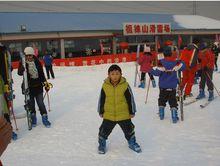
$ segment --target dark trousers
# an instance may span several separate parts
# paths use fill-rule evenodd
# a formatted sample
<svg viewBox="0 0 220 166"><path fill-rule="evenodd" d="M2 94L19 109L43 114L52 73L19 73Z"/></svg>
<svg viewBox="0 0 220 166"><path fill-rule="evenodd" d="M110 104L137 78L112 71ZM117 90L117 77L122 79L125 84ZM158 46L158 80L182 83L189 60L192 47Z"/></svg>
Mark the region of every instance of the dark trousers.
<svg viewBox="0 0 220 166"><path fill-rule="evenodd" d="M216 70L218 67L217 63L218 57L218 55L215 55L215 66Z"/></svg>
<svg viewBox="0 0 220 166"><path fill-rule="evenodd" d="M50 79L50 73L53 79L54 78L55 78L53 70L53 66L51 65L47 66L45 66L47 75L47 78Z"/></svg>
<svg viewBox="0 0 220 166"><path fill-rule="evenodd" d="M207 84L208 88L208 90L213 90L213 82L212 84L213 70L211 69L206 69L206 70L204 69L202 70L201 71L201 78L199 86L200 89L204 90L205 88L205 84Z"/></svg>
<svg viewBox="0 0 220 166"><path fill-rule="evenodd" d="M46 114L47 114L46 108L43 100L43 93L41 93L35 96L31 95L30 96L30 103L29 103L30 105L31 113L35 113L36 115L35 104L35 99L39 108L40 112L41 115Z"/></svg>
<svg viewBox="0 0 220 166"><path fill-rule="evenodd" d="M145 81L145 79L146 73L142 72L141 73L141 81ZM152 76L149 72L148 74L151 80L154 80L153 74Z"/></svg>
<svg viewBox="0 0 220 166"><path fill-rule="evenodd" d="M178 106L176 96L176 89L164 89L160 88L159 98L158 101L158 105L160 106L164 106L164 107L166 106L166 102L168 101L170 106L170 108L174 108L172 107L177 108Z"/></svg>
<svg viewBox="0 0 220 166"><path fill-rule="evenodd" d="M99 129L99 137L101 137L105 139L108 139L108 137L112 131L113 129L116 125L116 124L120 124L119 125L123 131L124 134L126 139L129 140L130 140L131 137L135 135L134 129L135 127L131 120L130 119L121 121L112 121L104 119Z"/></svg>

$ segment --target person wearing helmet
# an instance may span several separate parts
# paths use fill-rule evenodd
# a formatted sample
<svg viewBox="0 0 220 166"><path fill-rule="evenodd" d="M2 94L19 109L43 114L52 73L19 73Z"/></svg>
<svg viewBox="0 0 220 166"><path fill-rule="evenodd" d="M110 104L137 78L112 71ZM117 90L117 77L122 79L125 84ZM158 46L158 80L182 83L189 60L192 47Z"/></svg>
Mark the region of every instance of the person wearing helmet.
<svg viewBox="0 0 220 166"><path fill-rule="evenodd" d="M169 102L172 118L173 123L177 123L178 119L179 121L177 110L178 110L178 106L176 96L176 90L178 82L177 71L181 71L185 69L185 64L184 62L180 60L176 60L176 58L173 54L172 50L172 46L168 45L164 47L163 52L163 53L158 54L158 59L160 66L154 67L151 69L150 73L154 75L155 76L159 76L159 86L160 92L158 102L159 110L159 114L160 120L163 120L165 115L165 111L166 103Z"/></svg>
<svg viewBox="0 0 220 166"><path fill-rule="evenodd" d="M37 120L35 106L35 99L36 101L38 106L42 117L42 121L45 127L49 127L52 125L51 124L48 120L47 110L46 109L43 99L43 86L45 86L45 90L48 91L49 91L50 86L47 85L49 84L46 80L41 63L35 55L34 50L32 47L26 47L24 50L25 56L26 66L23 66L21 61L19 64L18 73L18 75L22 76L24 71L24 67L26 67L28 80L28 84L30 95L30 106L29 104L31 111L32 127L35 127L37 124Z"/></svg>

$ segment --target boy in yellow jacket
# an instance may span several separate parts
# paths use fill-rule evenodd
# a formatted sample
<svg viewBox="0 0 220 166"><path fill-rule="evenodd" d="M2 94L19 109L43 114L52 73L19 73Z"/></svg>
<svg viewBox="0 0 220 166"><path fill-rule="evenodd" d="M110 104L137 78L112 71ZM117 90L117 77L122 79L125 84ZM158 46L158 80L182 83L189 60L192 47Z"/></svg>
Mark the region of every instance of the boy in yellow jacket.
<svg viewBox="0 0 220 166"><path fill-rule="evenodd" d="M106 150L106 141L116 124L119 124L124 133L125 137L128 142L130 150L131 149L138 153L141 152L141 148L136 142L135 134L134 130L134 126L131 120L135 115L136 107L131 89L128 83L124 77L122 77L122 73L121 68L117 65L112 65L108 70L108 78L104 80L99 100L98 107L98 112L103 121L99 129L99 136L98 140L99 144L98 151L101 154L105 154Z"/></svg>

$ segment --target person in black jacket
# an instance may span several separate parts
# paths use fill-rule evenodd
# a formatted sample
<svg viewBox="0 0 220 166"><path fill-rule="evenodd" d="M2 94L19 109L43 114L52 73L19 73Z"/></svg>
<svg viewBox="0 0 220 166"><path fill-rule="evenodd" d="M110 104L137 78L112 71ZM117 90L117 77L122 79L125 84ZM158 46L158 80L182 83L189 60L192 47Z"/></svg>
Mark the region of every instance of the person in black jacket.
<svg viewBox="0 0 220 166"><path fill-rule="evenodd" d="M220 52L220 47L219 42L214 42L214 43L211 48L211 49L215 55L215 69L213 70L218 71L218 65L217 64L218 56Z"/></svg>
<svg viewBox="0 0 220 166"><path fill-rule="evenodd" d="M40 62L37 57L34 56L34 49L31 47L26 47L24 51L25 55L27 74L28 80L28 84L30 96L30 106L29 104L31 111L32 125L34 128L37 124L36 112L35 107L35 99L36 101L38 106L42 117L42 121L45 126L46 127L50 127L51 123L48 121L48 117L47 112L43 99L43 86L45 86L45 90L48 91L49 91L50 87L48 82L46 80L41 63ZM20 75L22 76L25 69L21 62L20 62L18 70L18 75Z"/></svg>

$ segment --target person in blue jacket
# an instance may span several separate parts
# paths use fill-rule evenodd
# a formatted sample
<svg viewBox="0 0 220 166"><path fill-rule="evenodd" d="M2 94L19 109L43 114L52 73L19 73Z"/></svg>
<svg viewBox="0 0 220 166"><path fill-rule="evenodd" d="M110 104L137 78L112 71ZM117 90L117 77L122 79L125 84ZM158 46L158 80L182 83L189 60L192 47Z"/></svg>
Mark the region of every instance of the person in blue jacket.
<svg viewBox="0 0 220 166"><path fill-rule="evenodd" d="M181 71L185 69L185 63L182 61L176 59L176 57L172 56L172 52L173 48L172 46L167 46L163 48L163 53L159 54L158 53L158 58L160 65L159 67L153 68L152 68L150 72L152 75L159 76L159 88L160 90L158 102L159 108L159 114L160 120L164 120L164 111L167 101L168 101L170 106L172 117L172 119L173 123L177 123L179 119L177 109L178 111L178 106L176 96L176 90L178 82L177 71Z"/></svg>
<svg viewBox="0 0 220 166"><path fill-rule="evenodd" d="M45 65L47 76L48 79L50 79L50 73L52 77L54 79L55 78L53 70L53 64L52 66L53 60L53 58L47 51L46 54L43 58Z"/></svg>

